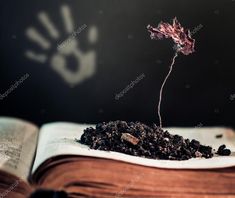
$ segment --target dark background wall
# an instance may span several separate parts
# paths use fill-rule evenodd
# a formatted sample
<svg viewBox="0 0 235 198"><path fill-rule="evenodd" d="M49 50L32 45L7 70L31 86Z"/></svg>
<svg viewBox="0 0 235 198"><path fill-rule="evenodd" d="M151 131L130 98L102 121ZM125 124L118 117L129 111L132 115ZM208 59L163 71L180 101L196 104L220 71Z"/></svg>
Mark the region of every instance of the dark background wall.
<svg viewBox="0 0 235 198"><path fill-rule="evenodd" d="M0 11L0 41L1 47L0 60L0 93L4 94L12 85L24 75L28 73L29 77L10 93L0 101L0 114L28 119L38 124L53 121L95 122L120 119L127 120L138 120L149 123L158 121L156 108L161 84L168 70L171 59L173 55L172 42L166 40L156 41L150 40L146 27L147 24L157 25L161 21L170 21L176 15L183 26L192 30L196 27L201 27L193 36L196 40L196 52L188 56L180 55L177 59L173 72L165 88L162 107L163 126L181 126L214 125L235 126L234 112L235 108L235 57L234 53L235 47L235 0L209 0L205 1L189 0L150 0L146 1L140 0L92 0L69 0L65 1L51 0L30 1L24 0L10 0L1 2ZM56 46L70 36L64 30L60 10L61 6L66 4L71 10L71 15L77 28L86 23L86 28L76 36L80 48L85 54L93 49L97 56L94 74L80 83L70 85L53 69L49 61L42 64L29 59L25 55L26 49L32 49L39 53L47 54L48 60L56 51ZM51 39L48 33L39 21L37 14L42 11L46 12L61 34L60 40L53 40L52 47L48 50L42 49L28 39L25 33L28 26L35 26L47 40ZM118 100L115 100L115 95L142 74L146 76ZM89 28L95 26L98 31L98 41L94 44L90 44L87 38ZM68 70L75 71L79 66L72 56L66 57Z"/></svg>

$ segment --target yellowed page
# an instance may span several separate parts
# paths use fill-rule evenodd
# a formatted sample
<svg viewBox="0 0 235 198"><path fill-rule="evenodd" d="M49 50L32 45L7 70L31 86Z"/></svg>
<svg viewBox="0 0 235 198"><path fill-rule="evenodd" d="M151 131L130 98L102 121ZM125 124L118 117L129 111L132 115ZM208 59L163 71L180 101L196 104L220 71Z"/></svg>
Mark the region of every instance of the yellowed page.
<svg viewBox="0 0 235 198"><path fill-rule="evenodd" d="M16 118L0 117L0 169L4 171L8 172L17 176L26 181L31 171L31 167L33 162L37 143L38 132L38 128L34 125L30 123Z"/></svg>
<svg viewBox="0 0 235 198"><path fill-rule="evenodd" d="M188 160L179 161L169 160L150 159L139 157L133 156L121 153L115 152L111 152L96 150L89 149L88 146L79 143L75 141L75 138L80 139L84 129L92 125L75 124L71 123L52 123L44 125L41 129L40 133L38 145L39 149L37 151L35 162L33 168L33 172L46 160L52 157L60 155L75 155L95 157L118 160L127 162L146 166L162 168L185 169L202 169L221 168L235 166L235 134L233 130L226 128L213 127L211 128L204 127L198 128L169 128L168 131L173 134L178 134L183 136L184 138L195 139L199 140L202 144L209 145L216 149L222 144L226 144L229 149L231 149L232 153L230 156L220 156L216 155L212 158L208 159L202 158L195 158ZM223 138L215 138L219 134L223 134Z"/></svg>

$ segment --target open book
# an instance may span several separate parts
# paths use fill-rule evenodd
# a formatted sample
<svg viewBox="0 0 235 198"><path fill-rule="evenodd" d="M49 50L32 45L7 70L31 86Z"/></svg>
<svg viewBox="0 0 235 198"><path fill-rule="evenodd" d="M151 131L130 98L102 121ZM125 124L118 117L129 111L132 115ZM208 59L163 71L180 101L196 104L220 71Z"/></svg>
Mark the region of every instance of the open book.
<svg viewBox="0 0 235 198"><path fill-rule="evenodd" d="M40 128L29 122L14 118L0 117L0 197L20 198L26 197L37 188L53 189L66 191L70 197L205 197L235 197L235 134L233 130L225 128L173 128L167 129L172 133L178 134L190 139L194 138L198 140L203 144L209 145L216 149L223 143L233 152L230 156L216 156L210 159L192 159L183 161L155 160L132 156L115 152L110 152L94 150L89 149L86 145L82 145L76 141L82 134L84 129L90 125L60 122L45 124ZM215 138L221 133L222 138Z"/></svg>

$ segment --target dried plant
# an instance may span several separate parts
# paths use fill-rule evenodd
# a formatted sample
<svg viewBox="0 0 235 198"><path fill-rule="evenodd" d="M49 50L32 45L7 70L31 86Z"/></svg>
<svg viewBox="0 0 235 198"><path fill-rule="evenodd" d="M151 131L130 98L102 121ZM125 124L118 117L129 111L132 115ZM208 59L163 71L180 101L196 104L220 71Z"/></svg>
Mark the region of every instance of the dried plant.
<svg viewBox="0 0 235 198"><path fill-rule="evenodd" d="M191 34L189 30L183 28L179 22L178 21L176 17L173 19L173 23L172 25L168 23L160 22L157 27L153 27L150 25L147 26L147 30L151 33L150 34L151 39L155 39L157 40L165 38L171 38L175 44L177 46L173 48L176 50L172 60L169 71L164 80L161 86L158 105L158 114L160 127L162 128L161 109L162 94L164 86L172 71L175 60L179 53L181 53L185 55L189 55L189 54L194 52L194 46L195 40L191 38Z"/></svg>

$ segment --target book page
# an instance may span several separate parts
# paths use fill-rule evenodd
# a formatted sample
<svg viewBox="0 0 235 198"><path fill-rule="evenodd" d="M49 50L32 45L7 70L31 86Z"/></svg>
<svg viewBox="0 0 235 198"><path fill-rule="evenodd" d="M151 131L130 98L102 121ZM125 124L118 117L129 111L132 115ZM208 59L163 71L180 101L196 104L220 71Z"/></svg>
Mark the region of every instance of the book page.
<svg viewBox="0 0 235 198"><path fill-rule="evenodd" d="M111 152L96 150L89 149L88 146L79 143L75 141L76 138L80 139L84 129L93 125L87 125L67 123L53 123L51 124L44 125L40 131L39 141L38 145L39 149L37 151L35 162L33 168L33 172L46 160L52 157L60 155L77 155L95 157L118 160L127 162L146 166L162 168L185 169L200 169L219 168L235 166L235 133L231 129L223 128L208 128L204 127L198 128L170 128L166 129L171 133L181 135L185 138L194 139L198 140L203 144L211 146L217 150L220 145L225 144L233 153L229 156L219 156L215 155L214 157L209 159L201 158L194 158L189 160L179 161L170 160L148 159L129 155L116 152ZM224 136L221 138L216 138L217 134L221 134Z"/></svg>
<svg viewBox="0 0 235 198"><path fill-rule="evenodd" d="M24 180L27 180L31 170L32 163L34 159L34 156L36 148L38 132L38 128L34 125L28 122L18 119L14 118L0 117L0 169L4 171L8 172L17 176Z"/></svg>

